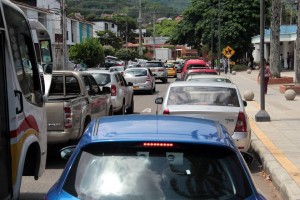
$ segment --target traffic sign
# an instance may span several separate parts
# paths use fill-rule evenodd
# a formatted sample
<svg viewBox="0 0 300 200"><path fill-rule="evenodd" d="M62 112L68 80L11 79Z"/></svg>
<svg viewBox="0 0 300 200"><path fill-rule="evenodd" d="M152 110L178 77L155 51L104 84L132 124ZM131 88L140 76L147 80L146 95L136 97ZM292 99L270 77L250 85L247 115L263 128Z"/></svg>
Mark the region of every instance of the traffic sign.
<svg viewBox="0 0 300 200"><path fill-rule="evenodd" d="M228 47L224 48L222 52L224 56L226 56L229 60L230 56L231 58L233 54L234 55L235 52L230 46L226 46Z"/></svg>

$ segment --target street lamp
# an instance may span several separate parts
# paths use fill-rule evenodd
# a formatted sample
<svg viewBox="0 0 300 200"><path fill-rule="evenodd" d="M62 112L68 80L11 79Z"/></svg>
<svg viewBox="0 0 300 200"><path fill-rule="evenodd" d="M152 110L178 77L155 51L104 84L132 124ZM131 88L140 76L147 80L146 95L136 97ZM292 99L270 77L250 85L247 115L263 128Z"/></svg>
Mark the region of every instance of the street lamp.
<svg viewBox="0 0 300 200"><path fill-rule="evenodd" d="M265 78L264 73L264 44L265 20L265 13L264 15L265 0L260 0L260 98L261 96L260 100L261 106L260 110L255 116L255 120L258 122L263 122L270 121L270 117L268 113L265 110L265 97L264 88L265 84L264 82Z"/></svg>

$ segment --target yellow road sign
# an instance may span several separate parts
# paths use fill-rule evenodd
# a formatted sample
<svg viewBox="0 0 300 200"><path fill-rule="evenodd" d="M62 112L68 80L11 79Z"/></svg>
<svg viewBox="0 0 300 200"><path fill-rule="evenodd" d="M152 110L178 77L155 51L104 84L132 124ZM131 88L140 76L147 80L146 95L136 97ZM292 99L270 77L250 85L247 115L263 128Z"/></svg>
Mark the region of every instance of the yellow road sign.
<svg viewBox="0 0 300 200"><path fill-rule="evenodd" d="M229 59L233 54L234 56L235 51L229 46L225 47L227 48L224 48L222 52L224 56L225 56Z"/></svg>

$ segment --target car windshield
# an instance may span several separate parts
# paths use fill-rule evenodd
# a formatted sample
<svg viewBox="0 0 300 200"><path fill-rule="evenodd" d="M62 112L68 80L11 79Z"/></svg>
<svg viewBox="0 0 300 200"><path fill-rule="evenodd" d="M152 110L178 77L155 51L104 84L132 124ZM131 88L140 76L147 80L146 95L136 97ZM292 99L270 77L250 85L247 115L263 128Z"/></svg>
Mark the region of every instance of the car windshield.
<svg viewBox="0 0 300 200"><path fill-rule="evenodd" d="M128 74L128 76L132 76L136 77L141 76L147 76L147 70L145 69L128 69L130 70L126 70L125 73L126 77Z"/></svg>
<svg viewBox="0 0 300 200"><path fill-rule="evenodd" d="M110 143L97 143L91 144L84 148L77 156L64 183L63 189L70 194L82 200L97 199L105 200L110 199L119 199L126 200L141 199L145 200L184 199L245 199L253 194L245 173L235 153L227 148L217 146L205 145L199 145L179 143L173 144L173 147L145 147L143 143Z"/></svg>
<svg viewBox="0 0 300 200"><path fill-rule="evenodd" d="M190 64L192 65L188 65L187 69L204 69L207 67L203 64Z"/></svg>
<svg viewBox="0 0 300 200"><path fill-rule="evenodd" d="M147 62L146 65L146 67L163 67L163 63L161 62Z"/></svg>
<svg viewBox="0 0 300 200"><path fill-rule="evenodd" d="M170 88L170 91L167 100L167 104L170 105L204 105L217 106L221 106L240 107L240 106L237 93L235 89L233 88L218 87L196 86L175 86Z"/></svg>
<svg viewBox="0 0 300 200"><path fill-rule="evenodd" d="M110 74L98 73L92 73L92 74L96 81L99 86L103 86L106 85L111 82L111 79Z"/></svg>

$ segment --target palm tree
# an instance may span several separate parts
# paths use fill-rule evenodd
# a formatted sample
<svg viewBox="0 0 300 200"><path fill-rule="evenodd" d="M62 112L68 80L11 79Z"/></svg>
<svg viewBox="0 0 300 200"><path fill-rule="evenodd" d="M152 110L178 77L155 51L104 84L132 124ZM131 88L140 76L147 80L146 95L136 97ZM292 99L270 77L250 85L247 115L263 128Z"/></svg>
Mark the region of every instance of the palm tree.
<svg viewBox="0 0 300 200"><path fill-rule="evenodd" d="M280 29L281 9L281 0L272 0L271 13L272 13L271 20L271 26L270 45L270 64L272 76L278 78L280 77L280 67L281 69L280 62Z"/></svg>

